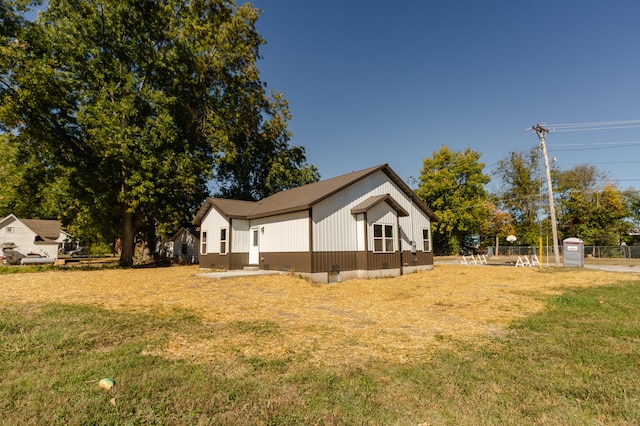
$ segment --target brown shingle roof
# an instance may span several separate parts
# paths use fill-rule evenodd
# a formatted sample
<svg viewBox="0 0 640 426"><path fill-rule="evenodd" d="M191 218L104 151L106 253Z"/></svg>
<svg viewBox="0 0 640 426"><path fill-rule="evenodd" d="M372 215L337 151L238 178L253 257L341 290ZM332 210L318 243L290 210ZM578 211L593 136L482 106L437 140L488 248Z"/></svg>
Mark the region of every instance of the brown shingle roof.
<svg viewBox="0 0 640 426"><path fill-rule="evenodd" d="M234 200L208 197L201 209L200 208L192 222L195 225L200 225L202 221L211 208L215 208L221 214L229 218L246 218L248 214L257 208L258 204L257 202L238 200Z"/></svg>
<svg viewBox="0 0 640 426"><path fill-rule="evenodd" d="M45 242L55 242L60 236L61 222L58 220L49 220L27 219L19 219L21 222L35 233Z"/></svg>
<svg viewBox="0 0 640 426"><path fill-rule="evenodd" d="M408 186L387 164L381 165L358 171L310 184L282 191L257 202L208 198L194 219L193 224L199 225L206 214L214 206L220 213L228 217L252 219L304 210L362 179L381 170L402 190L412 199L415 205L434 221L437 221L437 217L417 196ZM399 207L402 214L407 212L394 202L395 207Z"/></svg>
<svg viewBox="0 0 640 426"><path fill-rule="evenodd" d="M372 174L386 166L378 166L374 167L306 185L279 192L268 197L258 202L259 206L254 211L248 215L251 218L255 218L298 211L310 208L313 205L371 174Z"/></svg>

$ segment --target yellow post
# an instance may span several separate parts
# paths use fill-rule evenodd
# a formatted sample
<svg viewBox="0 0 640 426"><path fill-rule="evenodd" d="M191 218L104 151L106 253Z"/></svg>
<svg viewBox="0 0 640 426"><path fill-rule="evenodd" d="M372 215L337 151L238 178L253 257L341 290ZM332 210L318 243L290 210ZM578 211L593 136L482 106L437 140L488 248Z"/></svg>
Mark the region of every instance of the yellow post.
<svg viewBox="0 0 640 426"><path fill-rule="evenodd" d="M542 236L539 236L539 244L540 250L539 248L540 258L539 265L539 269L542 269L542 263L543 256L542 251L543 243Z"/></svg>

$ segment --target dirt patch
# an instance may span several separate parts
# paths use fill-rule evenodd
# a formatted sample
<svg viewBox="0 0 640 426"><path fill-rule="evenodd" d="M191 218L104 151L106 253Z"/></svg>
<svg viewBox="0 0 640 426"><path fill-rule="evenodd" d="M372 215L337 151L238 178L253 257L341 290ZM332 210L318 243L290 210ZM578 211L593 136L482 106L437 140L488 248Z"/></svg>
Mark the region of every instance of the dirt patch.
<svg viewBox="0 0 640 426"><path fill-rule="evenodd" d="M213 330L206 336L173 335L168 345L153 352L159 355L205 362L215 362L238 356L282 359L297 358L313 363L358 363L373 358L401 363L429 357L435 349L447 347L452 339L478 340L490 335L500 335L512 320L532 314L544 307L543 296L559 293L562 288L609 285L623 280L639 280L640 275L581 269L545 269L485 266L436 265L433 270L394 278L346 281L338 284L315 284L290 276L264 276L218 280L197 276L200 270L194 266L148 269L79 271L59 271L5 275L0 278L0 305L54 303L93 305L122 311L140 310L170 313L175 309L190 310Z"/></svg>

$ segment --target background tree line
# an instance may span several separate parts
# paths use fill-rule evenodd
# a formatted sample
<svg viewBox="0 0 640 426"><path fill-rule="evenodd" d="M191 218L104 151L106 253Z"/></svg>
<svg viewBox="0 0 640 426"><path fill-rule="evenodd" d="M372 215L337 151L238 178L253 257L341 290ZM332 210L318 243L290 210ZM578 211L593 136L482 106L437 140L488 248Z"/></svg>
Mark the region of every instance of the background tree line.
<svg viewBox="0 0 640 426"><path fill-rule="evenodd" d="M494 175L501 184L497 193L488 193L485 188L492 178L484 172L485 164L479 161L481 154L470 149L460 152L453 152L444 145L429 158L424 158L417 193L434 211L441 221L433 225L434 248L440 254L457 254L463 248L465 237L472 235L480 235L484 246L505 244L507 235L515 235L519 245L538 245L540 236L550 234L548 199L545 188L547 184L541 164L541 149L536 147L524 152L511 152L498 163ZM588 245L616 246L622 243L633 244L630 231L640 229L640 191L633 188L622 190L608 180L606 174L591 165L579 165L567 170L561 170L552 167L552 185L560 240L570 237L580 238Z"/></svg>

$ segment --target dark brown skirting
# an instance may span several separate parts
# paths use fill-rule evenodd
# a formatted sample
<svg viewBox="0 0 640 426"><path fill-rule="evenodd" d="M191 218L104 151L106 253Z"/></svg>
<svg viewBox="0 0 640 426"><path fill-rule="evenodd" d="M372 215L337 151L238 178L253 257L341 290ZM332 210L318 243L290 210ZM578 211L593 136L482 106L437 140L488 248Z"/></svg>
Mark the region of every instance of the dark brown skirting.
<svg viewBox="0 0 640 426"><path fill-rule="evenodd" d="M338 271L398 269L402 266L418 266L433 265L433 252L419 252L415 254L405 251L402 256L398 253L346 252L318 252L314 253L298 252L285 253L279 252L261 252L259 269L311 273ZM204 268L236 270L248 266L249 253L236 253L234 254L222 255L214 254L200 255L200 266Z"/></svg>

